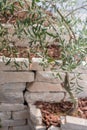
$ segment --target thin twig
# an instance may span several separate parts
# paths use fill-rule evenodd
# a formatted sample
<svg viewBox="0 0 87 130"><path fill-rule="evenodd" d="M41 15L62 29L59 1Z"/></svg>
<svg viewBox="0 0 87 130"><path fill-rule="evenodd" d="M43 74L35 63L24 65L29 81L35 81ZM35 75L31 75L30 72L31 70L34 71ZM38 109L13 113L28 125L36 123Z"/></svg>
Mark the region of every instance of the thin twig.
<svg viewBox="0 0 87 130"><path fill-rule="evenodd" d="M68 31L68 32L71 31L73 36L76 42L76 38L75 34L72 29L67 22L65 18L62 14L58 9L56 9L58 13L61 17L63 21L64 21L66 25L65 25ZM71 40L72 36L71 35L69 32L70 37Z"/></svg>
<svg viewBox="0 0 87 130"><path fill-rule="evenodd" d="M87 5L82 5L84 6L81 6L73 10L64 17L67 17L78 10L82 8L83 10L85 6L86 8L87 6Z"/></svg>

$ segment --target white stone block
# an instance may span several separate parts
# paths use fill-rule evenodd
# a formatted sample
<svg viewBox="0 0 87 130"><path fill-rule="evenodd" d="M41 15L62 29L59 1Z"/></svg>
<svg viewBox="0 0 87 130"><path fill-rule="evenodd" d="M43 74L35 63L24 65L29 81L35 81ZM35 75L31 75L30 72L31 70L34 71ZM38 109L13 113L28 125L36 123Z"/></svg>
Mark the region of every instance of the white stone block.
<svg viewBox="0 0 87 130"><path fill-rule="evenodd" d="M62 130L58 127L56 127L52 125L52 126L47 129L49 130Z"/></svg>
<svg viewBox="0 0 87 130"><path fill-rule="evenodd" d="M61 117L61 129L64 130L87 130L87 120L85 119L75 117L69 116L65 116L67 117Z"/></svg>
<svg viewBox="0 0 87 130"><path fill-rule="evenodd" d="M54 91L54 93L46 92L40 92L36 93L32 92L34 93L30 92L26 92L24 96L26 101L29 103L35 103L36 101L40 101L53 102L59 102L63 99L64 95L63 93L59 92L55 93Z"/></svg>
<svg viewBox="0 0 87 130"><path fill-rule="evenodd" d="M22 104L17 104L13 103L15 104L11 104L7 103L9 104L4 103L0 103L0 111L3 112L18 111L22 111L21 110L27 109L27 106L26 106Z"/></svg>
<svg viewBox="0 0 87 130"><path fill-rule="evenodd" d="M3 103L24 103L23 93L21 92L12 92L0 91L0 102Z"/></svg>
<svg viewBox="0 0 87 130"><path fill-rule="evenodd" d="M11 112L0 112L0 119L3 120L7 120L11 118Z"/></svg>
<svg viewBox="0 0 87 130"><path fill-rule="evenodd" d="M13 71L15 72L0 72L0 84L11 83L23 82L21 83L26 82L33 82L34 80L34 73L33 72L29 72L23 71L24 72L20 71L19 72Z"/></svg>
<svg viewBox="0 0 87 130"><path fill-rule="evenodd" d="M27 109L25 109L25 110L13 112L12 114L12 118L15 120L20 119L26 119L30 118L29 113Z"/></svg>
<svg viewBox="0 0 87 130"><path fill-rule="evenodd" d="M46 130L46 126L37 126L36 125L35 130Z"/></svg>
<svg viewBox="0 0 87 130"><path fill-rule="evenodd" d="M29 105L29 109L30 117L31 120L34 125L41 125L42 123L42 117L40 109L36 108L36 106L35 105L27 104Z"/></svg>

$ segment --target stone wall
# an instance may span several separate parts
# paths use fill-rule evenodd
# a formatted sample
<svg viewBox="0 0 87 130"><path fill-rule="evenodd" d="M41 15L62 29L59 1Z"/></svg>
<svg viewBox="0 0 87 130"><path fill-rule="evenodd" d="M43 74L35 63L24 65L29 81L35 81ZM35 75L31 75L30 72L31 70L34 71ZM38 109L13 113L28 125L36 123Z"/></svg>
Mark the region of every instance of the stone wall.
<svg viewBox="0 0 87 130"><path fill-rule="evenodd" d="M61 82L62 82L59 78L55 78L55 76L53 76L57 73L52 73L54 72L50 71L50 68L46 68L46 71L43 71L43 68L39 65L39 61L37 58L35 61L33 60L32 64L29 69L29 62L27 59L19 58L20 59L15 59L17 63L19 63L21 67L20 67L18 71L16 69L13 65L14 60L13 58L9 66L6 66L5 64L8 59L5 60L4 63L2 59L0 59L0 117L1 121L0 123L2 127L1 126L0 130L46 130L46 126L42 123L42 116L39 108L38 110L34 104L36 101L40 101L59 102L63 99L64 95L63 91L65 91L61 86ZM77 71L82 72L82 81L78 81L83 85L84 88L84 91L79 95L77 96L87 96L87 68L80 68L77 70L75 70L75 74ZM52 127L47 130L57 130L59 129L53 126ZM25 67L23 63L25 61L28 68ZM62 77L64 77L64 73L62 71L61 73ZM67 97L66 99L68 99L68 94ZM71 76L72 78L72 73Z"/></svg>
<svg viewBox="0 0 87 130"><path fill-rule="evenodd" d="M21 67L20 67L18 72L15 67L13 65L14 60L13 58L9 66L7 66L6 67L5 62L10 59L5 59L4 63L1 58L0 61L0 119L1 119L0 123L1 127L0 130L31 130L31 126L29 125L29 121L30 117L28 107L26 102L24 98L24 93L26 89L26 83L29 82L33 82L34 80L34 73L29 71L29 68L25 68L24 64L23 63L25 59L27 66L29 66L29 63L27 59L26 59L20 58L22 59L16 59L16 62L20 64Z"/></svg>

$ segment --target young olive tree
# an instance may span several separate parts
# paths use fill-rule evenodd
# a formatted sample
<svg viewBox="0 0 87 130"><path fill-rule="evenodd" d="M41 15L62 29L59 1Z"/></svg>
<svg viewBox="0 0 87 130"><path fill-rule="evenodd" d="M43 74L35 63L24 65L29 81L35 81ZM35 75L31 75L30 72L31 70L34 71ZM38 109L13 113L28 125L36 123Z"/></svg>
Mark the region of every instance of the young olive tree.
<svg viewBox="0 0 87 130"><path fill-rule="evenodd" d="M70 75L80 64L84 61L87 54L87 23L86 19L81 19L79 15L79 11L82 11L87 10L87 1L85 1L78 7L76 7L76 1L74 0L71 1L67 0L66 1L60 0L59 1L55 0L54 1L48 0L34 0L30 1L26 0L17 0L19 1L14 0L9 3L9 0L2 0L0 3L0 16L5 18L6 23L9 23L15 16L16 18L16 22L14 23L14 27L15 31L14 35L17 35L19 39L25 37L28 39L29 43L28 50L27 49L29 59L31 54L33 54L37 56L42 58L42 64L44 68L48 65L50 64L54 64L53 67L56 65L65 73L65 77L62 84L61 84L63 88L67 91L73 103L73 108L68 112L70 113L74 112L77 109L78 105L78 100L72 90L76 84L76 91L82 90L82 87L78 84L77 79L78 77L79 79L79 74L74 74L76 79L76 83L72 82L73 78L71 79L70 80ZM9 39L5 29L2 25L2 21L0 24L0 47L1 49L5 48L9 48L8 50L9 52L11 48L11 52L14 53L14 51L12 52L13 49L10 47L10 43L12 43ZM56 59L49 55L48 50L48 46L51 44L57 44L55 45L59 47L60 52L60 56ZM18 17L20 13L23 13L25 17L20 18ZM60 60L63 62L58 62ZM12 47L15 48L15 45ZM1 43L5 42L5 44Z"/></svg>

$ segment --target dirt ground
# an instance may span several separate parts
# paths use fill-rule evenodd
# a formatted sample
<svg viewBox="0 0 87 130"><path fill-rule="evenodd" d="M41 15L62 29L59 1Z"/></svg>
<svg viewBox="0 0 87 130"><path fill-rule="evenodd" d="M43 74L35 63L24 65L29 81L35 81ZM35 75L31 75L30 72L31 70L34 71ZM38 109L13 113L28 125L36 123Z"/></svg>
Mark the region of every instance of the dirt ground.
<svg viewBox="0 0 87 130"><path fill-rule="evenodd" d="M39 108L41 110L42 114L43 123L48 127L50 127L52 125L56 126L60 126L61 122L60 121L60 116L65 115L66 115L66 112L71 109L72 105L73 104L67 101L58 103L54 103L44 102L39 101L34 104L38 107L36 108ZM75 115L72 116L76 116L82 118L87 119L87 97L85 98L80 98L79 101L78 105L78 109Z"/></svg>

